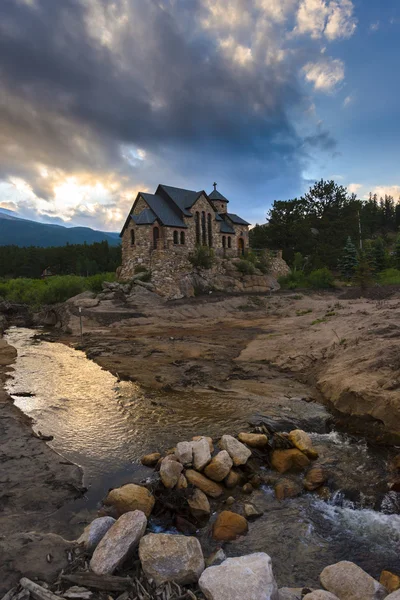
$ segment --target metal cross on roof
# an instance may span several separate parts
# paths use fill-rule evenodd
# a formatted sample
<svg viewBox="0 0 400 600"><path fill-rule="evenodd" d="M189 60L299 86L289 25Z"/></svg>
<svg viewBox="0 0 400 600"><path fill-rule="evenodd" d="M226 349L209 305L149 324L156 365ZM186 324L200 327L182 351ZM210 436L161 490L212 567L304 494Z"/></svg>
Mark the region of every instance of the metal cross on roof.
<svg viewBox="0 0 400 600"><path fill-rule="evenodd" d="M216 191L217 183L215 182L213 183L214 191Z"/></svg>

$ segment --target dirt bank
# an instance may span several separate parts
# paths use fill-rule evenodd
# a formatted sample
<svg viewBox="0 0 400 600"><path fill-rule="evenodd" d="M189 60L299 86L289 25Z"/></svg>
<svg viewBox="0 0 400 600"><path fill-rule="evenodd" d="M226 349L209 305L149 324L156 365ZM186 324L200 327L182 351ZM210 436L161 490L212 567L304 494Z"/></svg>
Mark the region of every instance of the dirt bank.
<svg viewBox="0 0 400 600"><path fill-rule="evenodd" d="M379 440L398 442L400 438L400 366L397 347L399 338L400 294L395 292L389 300L341 299L339 293L282 294L265 296L216 297L212 296L165 303L146 290L126 303L106 301L83 310L85 331L82 346L89 356L102 366L125 379L131 379L150 389L210 389L218 393L228 389L249 398L254 394L268 398L281 395L286 386L290 398L290 383L295 380L314 385L315 399L327 403L342 415L344 427L353 426ZM68 322L73 334L68 343L78 344L77 302L70 303Z"/></svg>
<svg viewBox="0 0 400 600"><path fill-rule="evenodd" d="M24 532L38 531L42 532L57 531L52 515L64 504L82 495L82 473L79 467L68 463L44 442L33 434L30 420L14 405L4 389L4 382L15 358L16 351L0 337L0 454L1 466L0 489L0 550L1 580L0 589L7 590L31 561L40 562L49 552L55 554L56 549L64 544L55 536L32 535L27 537Z"/></svg>

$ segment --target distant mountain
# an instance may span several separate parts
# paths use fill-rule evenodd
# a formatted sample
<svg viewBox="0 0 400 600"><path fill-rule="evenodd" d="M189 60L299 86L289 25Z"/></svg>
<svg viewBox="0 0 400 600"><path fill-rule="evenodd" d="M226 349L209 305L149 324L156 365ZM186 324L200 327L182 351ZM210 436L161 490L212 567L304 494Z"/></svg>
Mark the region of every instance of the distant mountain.
<svg viewBox="0 0 400 600"><path fill-rule="evenodd" d="M11 211L0 208L0 246L8 245L49 247L50 246L63 246L67 244L81 244L85 243L89 244L103 241L107 241L110 245L115 246L120 243L119 237L117 233L108 233L95 230L85 227L72 227L70 228L58 225L40 223L34 221L21 218Z"/></svg>

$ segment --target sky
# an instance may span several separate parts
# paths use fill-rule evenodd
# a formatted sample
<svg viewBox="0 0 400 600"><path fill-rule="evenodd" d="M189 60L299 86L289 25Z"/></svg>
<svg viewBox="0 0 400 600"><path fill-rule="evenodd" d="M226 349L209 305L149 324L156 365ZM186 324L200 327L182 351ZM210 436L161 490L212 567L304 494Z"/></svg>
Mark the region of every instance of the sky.
<svg viewBox="0 0 400 600"><path fill-rule="evenodd" d="M219 191L230 200L229 209L252 223L263 223L273 202L301 196L316 179L333 179L364 199L371 192L400 196L399 148L400 120L400 2L390 0L0 0L0 206L33 220L119 231L139 190L153 192L159 183L209 192L215 180Z"/></svg>

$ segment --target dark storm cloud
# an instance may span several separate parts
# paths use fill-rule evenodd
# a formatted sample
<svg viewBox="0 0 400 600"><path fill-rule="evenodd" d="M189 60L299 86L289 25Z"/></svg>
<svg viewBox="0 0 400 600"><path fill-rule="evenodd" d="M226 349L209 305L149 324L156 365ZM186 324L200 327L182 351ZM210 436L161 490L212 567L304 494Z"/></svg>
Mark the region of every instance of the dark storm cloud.
<svg viewBox="0 0 400 600"><path fill-rule="evenodd" d="M205 13L202 0L61 0L32 0L32 4L22 0L0 0L0 142L2 146L0 177L18 176L29 182L38 196L46 198L52 195L52 180L38 174L37 163L72 174L82 172L100 176L105 172L115 172L124 177L152 182L173 175L175 184L199 180L216 172L237 181L245 179L254 182L274 177L278 171L296 183L307 158L307 146L332 151L334 143L327 132L318 132L302 140L295 130L287 113L294 107L301 107L304 100L298 83L296 58L268 64L263 57L255 55L253 65L246 69L222 53L217 33L199 25ZM152 160L146 161L125 160L121 148L130 146L144 148ZM116 12L121 18L120 26L112 17Z"/></svg>

